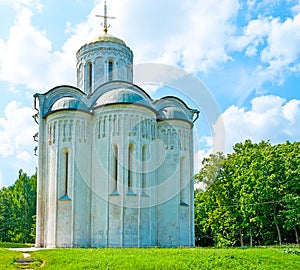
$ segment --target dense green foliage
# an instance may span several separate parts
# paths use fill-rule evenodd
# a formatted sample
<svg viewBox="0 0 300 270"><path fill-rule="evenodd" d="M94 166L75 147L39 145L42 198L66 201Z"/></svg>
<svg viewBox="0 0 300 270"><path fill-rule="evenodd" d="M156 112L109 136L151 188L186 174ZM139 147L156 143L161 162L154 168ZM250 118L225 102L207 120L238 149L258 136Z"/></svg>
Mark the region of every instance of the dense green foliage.
<svg viewBox="0 0 300 270"><path fill-rule="evenodd" d="M3 187L0 191L0 242L12 242L33 243L35 236L35 226L36 204L36 174L30 177L20 169L19 173L19 177L13 185L8 187Z"/></svg>
<svg viewBox="0 0 300 270"><path fill-rule="evenodd" d="M221 269L254 269L258 270L277 269L300 269L300 256L293 253L300 252L299 248L288 248L270 247L268 248L255 248L243 249L239 248L223 249L202 248L190 249L161 249L157 248L149 249L61 249L45 250L30 252L31 258L35 260L35 264L39 266L30 266L31 269L40 269L41 264L43 269L47 270L56 269L129 269ZM0 269L16 269L17 265L13 262L22 256L21 252L17 251L10 251L0 248Z"/></svg>
<svg viewBox="0 0 300 270"><path fill-rule="evenodd" d="M280 144L272 146L269 142L253 143L249 139L243 143L239 143L234 146L233 153L226 156L220 153L210 155L210 157L203 160L203 169L195 176L196 182L206 184L205 190L198 189L195 193L195 209L196 241L198 245L232 246L245 245L269 245L287 243L299 243L300 217L300 142Z"/></svg>

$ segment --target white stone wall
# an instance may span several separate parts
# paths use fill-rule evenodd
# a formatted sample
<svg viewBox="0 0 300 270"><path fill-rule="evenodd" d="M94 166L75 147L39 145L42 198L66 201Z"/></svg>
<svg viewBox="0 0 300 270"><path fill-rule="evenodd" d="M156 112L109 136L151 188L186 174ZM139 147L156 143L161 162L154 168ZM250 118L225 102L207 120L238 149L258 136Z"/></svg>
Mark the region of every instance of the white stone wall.
<svg viewBox="0 0 300 270"><path fill-rule="evenodd" d="M45 204L43 226L44 240L40 240L40 245L47 247L140 247L161 246L165 247L186 246L193 246L192 223L193 207L192 166L191 124L178 120L157 122L155 112L142 106L124 105L112 105L98 108L92 116L84 112L72 111L61 111L50 114L45 121L47 146L45 151L46 161L43 165L46 171L44 183ZM131 168L130 187L128 183L128 159L131 159ZM68 169L68 183L66 192L66 169ZM129 148L132 144L132 156L129 158ZM68 153L68 168L66 168L66 153ZM114 155L117 151L117 161ZM117 183L115 178L117 169Z"/></svg>
<svg viewBox="0 0 300 270"><path fill-rule="evenodd" d="M159 122L159 137L163 140L166 147L166 158L159 172L157 193L158 201L163 202L158 205L158 245L166 247L189 246L194 246L192 230L193 204L193 188L191 158L193 150L191 137L191 125L185 122L176 120L165 121Z"/></svg>
<svg viewBox="0 0 300 270"><path fill-rule="evenodd" d="M94 162L94 184L93 201L92 210L93 216L92 231L98 231L100 234L93 235L94 239L92 239L93 246L99 246L99 239L102 243L101 246L119 247L120 246L135 247L143 245L150 246L151 244L148 238L150 225L150 218L142 218L141 205L143 200L150 198L144 193L147 189L142 187L140 172L143 166L139 166L141 162L142 146L150 143L154 138L155 132L151 132L151 128L156 129L156 116L154 112L148 109L137 106L127 105L122 105L118 106L111 106L100 108L95 114L94 124L95 126L94 141L95 145ZM129 145L133 145L132 169L138 169L132 172L130 188L128 185L128 157ZM114 146L117 151L117 181L115 181L115 155ZM103 184L99 184L97 176L102 175ZM142 225L146 228L145 231L141 231ZM143 214L148 211L143 210Z"/></svg>
<svg viewBox="0 0 300 270"><path fill-rule="evenodd" d="M41 246L52 247L87 246L86 240L89 239L90 192L89 183L85 182L91 178L88 160L84 157L89 156L91 151L89 134L90 124L90 115L82 112L63 111L49 115L45 122L46 134L46 146L43 155L46 156L46 161L41 167L47 172L44 176L43 191L45 203L44 213L42 216L44 226L42 230L44 235L44 242Z"/></svg>

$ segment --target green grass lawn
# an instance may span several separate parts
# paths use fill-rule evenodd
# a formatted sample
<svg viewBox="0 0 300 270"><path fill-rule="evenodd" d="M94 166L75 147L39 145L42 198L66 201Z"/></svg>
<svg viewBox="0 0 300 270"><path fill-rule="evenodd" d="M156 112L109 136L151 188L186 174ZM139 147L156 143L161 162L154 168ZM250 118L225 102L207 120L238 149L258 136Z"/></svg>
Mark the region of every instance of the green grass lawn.
<svg viewBox="0 0 300 270"><path fill-rule="evenodd" d="M43 250L31 252L31 257L35 259L38 263L43 262L43 269L127 269L208 269L280 269L289 270L300 269L300 248L288 247L263 247L261 248L236 248L222 249L206 248L184 249L162 249L158 248L146 249L63 249ZM4 248L0 248L0 269L18 269L18 267L14 262L16 258L22 257L22 253L18 251L11 251ZM39 269L39 266L29 267Z"/></svg>
<svg viewBox="0 0 300 270"><path fill-rule="evenodd" d="M0 248L22 248L33 247L34 245L35 244L30 244L14 243L4 242L0 242Z"/></svg>

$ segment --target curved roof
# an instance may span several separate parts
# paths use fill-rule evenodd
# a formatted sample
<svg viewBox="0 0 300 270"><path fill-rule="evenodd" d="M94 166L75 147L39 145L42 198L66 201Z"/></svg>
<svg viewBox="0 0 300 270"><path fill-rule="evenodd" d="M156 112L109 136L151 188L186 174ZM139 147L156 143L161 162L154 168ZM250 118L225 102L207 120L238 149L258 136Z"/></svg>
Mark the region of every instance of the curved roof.
<svg viewBox="0 0 300 270"><path fill-rule="evenodd" d="M62 86L56 87L50 90L45 94L36 94L34 98L39 98L41 109L40 114L44 119L47 115L57 111L66 110L72 111L76 110L90 113L99 107L102 107L107 105L128 104L136 105L145 107L153 111L157 115L157 119L162 120L180 120L193 123L195 113L200 113L196 110L191 109L180 99L172 96L164 97L158 100L154 101L151 98L144 90L135 85L126 82L118 81L109 82L101 86L89 97L78 88L67 86Z"/></svg>
<svg viewBox="0 0 300 270"><path fill-rule="evenodd" d="M103 34L105 35L101 35L95 38L92 42L92 43L97 42L110 42L117 43L123 45L127 46L126 45L126 43L122 40L114 36L107 34Z"/></svg>
<svg viewBox="0 0 300 270"><path fill-rule="evenodd" d="M50 109L50 112L53 112L59 110L78 110L89 111L88 107L82 102L78 99L73 97L63 97L54 102Z"/></svg>
<svg viewBox="0 0 300 270"><path fill-rule="evenodd" d="M95 107L103 106L105 105L120 104L124 103L125 104L133 104L140 105L152 108L152 105L150 100L137 92L130 89L122 88L118 88L120 89L114 89L104 93L96 100L94 108Z"/></svg>
<svg viewBox="0 0 300 270"><path fill-rule="evenodd" d="M158 117L162 120L170 120L174 119L187 121L191 123L193 122L193 120L194 110L190 109L182 100L176 97L170 96L166 96L156 101L155 104L156 109L159 111Z"/></svg>
<svg viewBox="0 0 300 270"><path fill-rule="evenodd" d="M159 111L159 118L162 119L178 119L187 121L191 122L191 120L189 116L181 109L173 106L167 106L169 107L165 107Z"/></svg>

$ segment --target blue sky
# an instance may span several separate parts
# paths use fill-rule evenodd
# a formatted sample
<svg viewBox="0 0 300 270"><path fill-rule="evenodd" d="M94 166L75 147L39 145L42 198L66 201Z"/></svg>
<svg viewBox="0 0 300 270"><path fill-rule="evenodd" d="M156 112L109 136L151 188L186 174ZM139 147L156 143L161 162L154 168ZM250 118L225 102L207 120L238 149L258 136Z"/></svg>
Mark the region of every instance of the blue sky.
<svg viewBox="0 0 300 270"><path fill-rule="evenodd" d="M162 63L176 66L193 74L206 85L219 107L221 114L219 120L223 122L225 127L225 140L224 151L230 152L234 144L249 138L254 141L269 140L273 143L300 141L300 1L288 0L243 1L233 0L164 0L108 0L108 9L111 16L118 17L111 24L109 33L123 39L134 52L134 63ZM32 136L38 129L32 118L33 110L33 93L44 92L55 86L63 84L75 85L75 53L83 45L102 33L99 19L94 15L103 13L103 1L65 0L0 0L0 88L1 92L0 107L0 187L12 184L17 177L19 168L31 174L36 166L36 159L33 154L34 143ZM202 157L208 154L213 146L212 131L210 130L204 112L196 125L197 137L197 169ZM150 93L155 99L167 92L151 89ZM187 98L191 105L196 92Z"/></svg>

